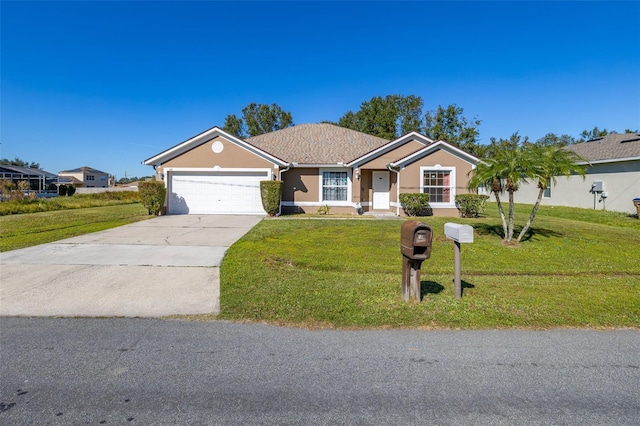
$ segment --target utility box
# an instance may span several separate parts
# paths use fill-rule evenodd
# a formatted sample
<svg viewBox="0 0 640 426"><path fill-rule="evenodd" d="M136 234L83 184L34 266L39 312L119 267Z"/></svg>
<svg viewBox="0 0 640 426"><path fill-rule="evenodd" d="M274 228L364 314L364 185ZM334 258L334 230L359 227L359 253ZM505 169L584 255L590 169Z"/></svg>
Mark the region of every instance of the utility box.
<svg viewBox="0 0 640 426"><path fill-rule="evenodd" d="M432 242L432 232L431 227L421 222L415 221L408 221L403 223L401 229L401 251L404 256L412 260L425 260L430 257Z"/></svg>
<svg viewBox="0 0 640 426"><path fill-rule="evenodd" d="M603 181L594 181L592 184L591 192L604 192L605 190L605 186Z"/></svg>
<svg viewBox="0 0 640 426"><path fill-rule="evenodd" d="M474 239L473 232L473 227L469 225L465 225L453 223L445 223L444 228L445 236L448 238L460 243L473 243Z"/></svg>

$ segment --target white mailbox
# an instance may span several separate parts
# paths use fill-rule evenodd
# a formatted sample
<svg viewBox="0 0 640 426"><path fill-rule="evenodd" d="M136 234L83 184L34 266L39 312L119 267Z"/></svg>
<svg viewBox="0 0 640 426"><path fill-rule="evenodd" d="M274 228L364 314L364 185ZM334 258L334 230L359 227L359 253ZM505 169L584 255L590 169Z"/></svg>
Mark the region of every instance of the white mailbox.
<svg viewBox="0 0 640 426"><path fill-rule="evenodd" d="M473 243L473 227L469 225L465 225L453 223L445 223L444 228L445 236L448 238L460 243Z"/></svg>

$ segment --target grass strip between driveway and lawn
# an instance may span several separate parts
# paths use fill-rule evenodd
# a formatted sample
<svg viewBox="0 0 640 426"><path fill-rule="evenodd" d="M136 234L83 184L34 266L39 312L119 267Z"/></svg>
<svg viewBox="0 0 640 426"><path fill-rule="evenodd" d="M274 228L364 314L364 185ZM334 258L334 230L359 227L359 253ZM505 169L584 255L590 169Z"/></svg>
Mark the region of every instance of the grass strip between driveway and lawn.
<svg viewBox="0 0 640 426"><path fill-rule="evenodd" d="M403 303L401 296L400 221L368 220L308 220L293 217L264 220L228 250L221 267L221 313L219 319L265 322L289 326L353 328L419 327L424 328L542 328L565 327L615 328L640 326L640 220L620 213L542 206L529 234L520 245L504 246L498 234L502 230L496 207L489 203L487 216L475 219L429 217L420 219L431 226L434 232L432 256L422 264L422 303ZM475 243L462 245L462 273L464 296L458 301L453 294L453 242L444 237L444 222L472 224L475 235ZM523 225L532 206L517 206L516 223Z"/></svg>

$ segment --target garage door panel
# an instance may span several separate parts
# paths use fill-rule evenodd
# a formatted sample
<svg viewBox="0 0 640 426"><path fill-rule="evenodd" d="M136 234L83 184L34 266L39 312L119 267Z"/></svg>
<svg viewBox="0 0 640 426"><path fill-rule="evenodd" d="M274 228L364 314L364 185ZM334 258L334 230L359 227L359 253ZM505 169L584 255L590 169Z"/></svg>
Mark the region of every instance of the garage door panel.
<svg viewBox="0 0 640 426"><path fill-rule="evenodd" d="M240 214L265 214L260 197L260 181L267 179L267 172L227 172L189 173L183 172L170 174L169 214L223 214L227 213Z"/></svg>

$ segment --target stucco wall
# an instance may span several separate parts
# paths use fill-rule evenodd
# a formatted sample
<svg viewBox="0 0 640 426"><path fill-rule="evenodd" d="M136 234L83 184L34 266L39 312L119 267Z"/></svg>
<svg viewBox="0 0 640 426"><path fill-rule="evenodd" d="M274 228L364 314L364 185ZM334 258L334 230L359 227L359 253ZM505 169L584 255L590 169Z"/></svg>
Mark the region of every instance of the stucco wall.
<svg viewBox="0 0 640 426"><path fill-rule="evenodd" d="M274 174L276 170L274 164L257 156L253 153L221 137L216 137L164 163L156 170L157 174L164 173L164 169L169 168L213 168L217 166L221 168L237 168L241 169L254 168L271 168ZM212 149L213 144L217 142L221 144L223 150L217 153Z"/></svg>
<svg viewBox="0 0 640 426"><path fill-rule="evenodd" d="M295 200L295 202L319 203L319 170L316 168L305 168L295 169L295 168L283 173L282 178L284 182L282 200L285 202L291 202ZM294 195L294 187L296 188Z"/></svg>
<svg viewBox="0 0 640 426"><path fill-rule="evenodd" d="M604 209L614 211L624 212L632 214L638 212L631 201L635 198L640 196L640 160L631 162L596 164L589 168L585 179L579 176L563 177L557 177L557 185L551 187L551 197L542 199L541 205L566 206L594 209L594 195L590 190L593 183L599 181L604 183L607 198L603 200L597 194L595 205L598 210ZM537 182L532 182L527 184L523 184L514 195L515 202L531 204L535 203L538 193ZM500 199L507 201L508 197L505 193Z"/></svg>
<svg viewBox="0 0 640 426"><path fill-rule="evenodd" d="M420 188L422 177L420 170L421 167L434 167L439 165L443 167L456 167L456 194L468 193L467 184L469 178L468 174L472 169L472 165L465 161L442 150L438 150L430 155L405 167L401 172L401 192L420 192Z"/></svg>

